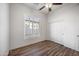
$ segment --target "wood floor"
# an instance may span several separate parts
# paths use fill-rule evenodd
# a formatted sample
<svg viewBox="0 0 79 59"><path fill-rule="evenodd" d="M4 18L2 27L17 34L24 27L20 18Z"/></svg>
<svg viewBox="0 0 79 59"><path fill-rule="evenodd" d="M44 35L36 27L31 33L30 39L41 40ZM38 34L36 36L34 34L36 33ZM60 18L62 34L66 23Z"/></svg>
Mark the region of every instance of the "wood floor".
<svg viewBox="0 0 79 59"><path fill-rule="evenodd" d="M46 40L47 41L44 41L37 43L27 46L16 49L10 51L9 56L79 56L79 52L66 47L64 47L64 46L54 42Z"/></svg>

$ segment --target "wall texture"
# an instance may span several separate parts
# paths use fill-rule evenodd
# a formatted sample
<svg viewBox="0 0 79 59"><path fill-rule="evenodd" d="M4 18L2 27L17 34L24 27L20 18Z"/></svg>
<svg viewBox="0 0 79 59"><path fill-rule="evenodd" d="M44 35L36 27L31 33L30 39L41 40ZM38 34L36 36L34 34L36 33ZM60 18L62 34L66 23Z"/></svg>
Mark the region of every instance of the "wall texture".
<svg viewBox="0 0 79 59"><path fill-rule="evenodd" d="M0 3L0 55L8 55L9 47L9 5L6 3Z"/></svg>
<svg viewBox="0 0 79 59"><path fill-rule="evenodd" d="M10 4L10 49L13 49L27 45L35 43L46 39L46 19L45 15L42 14L37 11L34 10L23 4L19 4L15 3L14 4ZM33 39L29 38L31 39L24 39L24 14L27 16L33 16L41 18L40 19L40 37L36 38L31 38Z"/></svg>
<svg viewBox="0 0 79 59"><path fill-rule="evenodd" d="M50 13L48 16L48 29L49 27L48 32L49 34L48 35L49 39L56 42L64 45L68 47L79 51L79 5L75 4L64 4L64 5L59 8L59 9L55 11Z"/></svg>

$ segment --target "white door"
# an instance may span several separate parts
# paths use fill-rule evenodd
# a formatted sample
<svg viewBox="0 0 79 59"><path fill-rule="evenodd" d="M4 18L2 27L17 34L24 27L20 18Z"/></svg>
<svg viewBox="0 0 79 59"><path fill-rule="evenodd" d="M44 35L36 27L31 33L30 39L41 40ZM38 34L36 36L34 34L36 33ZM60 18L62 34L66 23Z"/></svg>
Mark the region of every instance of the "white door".
<svg viewBox="0 0 79 59"><path fill-rule="evenodd" d="M50 34L51 40L61 44L65 44L63 43L64 37L64 25L63 21L59 22L55 22L50 24L50 29L49 27L50 31Z"/></svg>

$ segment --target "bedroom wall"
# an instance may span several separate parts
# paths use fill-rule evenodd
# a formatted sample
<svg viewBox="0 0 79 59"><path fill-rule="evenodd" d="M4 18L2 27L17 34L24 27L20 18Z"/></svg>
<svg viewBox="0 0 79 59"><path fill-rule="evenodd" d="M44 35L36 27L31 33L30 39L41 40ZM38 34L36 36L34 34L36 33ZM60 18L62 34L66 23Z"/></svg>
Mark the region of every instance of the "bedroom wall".
<svg viewBox="0 0 79 59"><path fill-rule="evenodd" d="M65 46L76 50L79 51L79 5L77 4L65 4L58 9L52 12L50 12L50 14L48 16L48 31L49 35L48 33L48 39L52 41L54 41L61 44Z"/></svg>
<svg viewBox="0 0 79 59"><path fill-rule="evenodd" d="M9 4L5 3L0 3L0 56L8 55L9 49Z"/></svg>
<svg viewBox="0 0 79 59"><path fill-rule="evenodd" d="M14 49L20 47L31 44L41 41L46 40L46 16L42 14L35 10L34 10L23 4L18 3L20 4L16 3L12 3L14 4L10 4L10 49ZM40 19L40 37L36 38L34 38L26 39L28 38L24 39L24 14L27 16L33 16L41 18Z"/></svg>

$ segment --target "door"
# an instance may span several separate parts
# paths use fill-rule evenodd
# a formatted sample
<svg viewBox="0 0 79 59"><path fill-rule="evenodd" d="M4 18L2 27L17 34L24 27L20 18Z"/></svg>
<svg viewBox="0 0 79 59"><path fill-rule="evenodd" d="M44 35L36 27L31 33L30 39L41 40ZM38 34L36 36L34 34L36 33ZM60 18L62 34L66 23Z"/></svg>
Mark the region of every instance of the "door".
<svg viewBox="0 0 79 59"><path fill-rule="evenodd" d="M63 43L64 37L64 22L62 21L60 22L56 22L52 23L48 26L50 26L49 30L50 28L50 34L51 40L61 44L65 44Z"/></svg>

